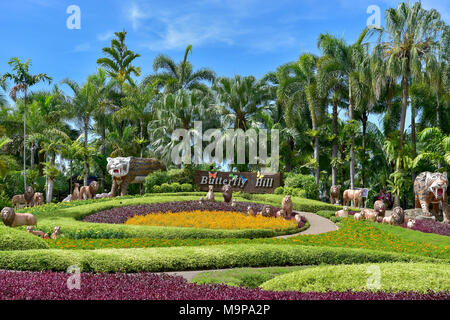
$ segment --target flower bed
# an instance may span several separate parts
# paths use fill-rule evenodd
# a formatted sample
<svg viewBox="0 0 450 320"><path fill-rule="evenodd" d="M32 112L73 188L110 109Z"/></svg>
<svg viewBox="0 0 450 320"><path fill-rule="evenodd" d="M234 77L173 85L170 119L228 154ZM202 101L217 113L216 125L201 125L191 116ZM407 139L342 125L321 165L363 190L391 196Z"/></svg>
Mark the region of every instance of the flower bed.
<svg viewBox="0 0 450 320"><path fill-rule="evenodd" d="M435 221L429 220L416 220L415 226L414 226L410 229L420 231L426 233L433 233L441 235L450 236L450 224L443 223ZM407 224L406 222L401 225L401 226L405 228L407 228Z"/></svg>
<svg viewBox="0 0 450 320"><path fill-rule="evenodd" d="M288 220L280 218L257 216L253 216L245 215L239 212L231 211L205 211L195 210L195 211L156 213L144 215L137 215L128 219L125 224L130 225L166 226L181 227L188 227L214 229L267 229L278 230L295 229L298 225L294 219Z"/></svg>
<svg viewBox="0 0 450 320"><path fill-rule="evenodd" d="M248 205L252 207L253 211L262 211L265 204L244 202L236 202L236 206L232 208L231 204L222 202L205 202L202 204L198 201L179 201L175 202L157 203L144 205L124 207L119 207L99 212L86 217L82 220L87 222L106 223L121 224L125 223L128 219L137 215L145 215L151 213L181 212L199 210L231 211L246 213ZM281 209L280 208L272 207L275 212Z"/></svg>
<svg viewBox="0 0 450 320"><path fill-rule="evenodd" d="M423 294L412 292L391 293L351 292L332 292L318 293L282 292L264 291L260 289L253 289L239 288L221 285L199 285L188 283L184 278L150 273L126 274L101 274L81 273L80 289L68 290L67 281L70 275L62 272L28 272L0 271L0 299L5 300L121 300L231 300L237 299L242 300L449 300L450 292L437 293L431 292Z"/></svg>

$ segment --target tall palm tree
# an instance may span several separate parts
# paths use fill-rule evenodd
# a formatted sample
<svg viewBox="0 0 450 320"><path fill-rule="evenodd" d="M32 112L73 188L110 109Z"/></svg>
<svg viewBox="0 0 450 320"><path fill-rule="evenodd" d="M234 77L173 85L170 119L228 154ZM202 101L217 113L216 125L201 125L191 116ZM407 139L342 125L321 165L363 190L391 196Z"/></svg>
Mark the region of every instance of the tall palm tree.
<svg viewBox="0 0 450 320"><path fill-rule="evenodd" d="M214 71L208 68L202 68L194 72L192 64L188 60L189 53L192 53L192 46L190 45L186 48L183 60L178 64L172 59L166 55L159 54L154 60L153 65L154 74L148 76L144 79L144 83L149 84L157 83L158 88L164 88L164 92L169 93L173 93L179 90L190 90L197 89L205 93L209 91L208 87L204 82L212 83L215 79L216 76Z"/></svg>
<svg viewBox="0 0 450 320"><path fill-rule="evenodd" d="M14 86L11 88L10 93L11 98L15 101L17 100L17 93L23 90L24 96L24 110L23 121L24 125L23 144L23 159L24 181L24 186L26 190L26 118L27 110L26 106L27 100L27 93L29 88L42 81L47 81L50 83L52 79L47 75L42 73L31 75L29 69L31 65L31 61L29 58L26 62L22 62L19 58L13 56L8 63L13 69L14 73L5 73L2 77L2 83L4 83L8 80L12 80L14 82Z"/></svg>
<svg viewBox="0 0 450 320"><path fill-rule="evenodd" d="M97 60L97 64L98 64L106 69L109 76L115 79L122 84L126 81L130 84L134 83L131 75L140 76L140 68L132 65L133 61L140 56L140 55L128 49L125 43L125 39L127 33L124 29L123 31L114 33L116 38L111 40L111 46L101 49L106 56Z"/></svg>
<svg viewBox="0 0 450 320"><path fill-rule="evenodd" d="M402 108L400 126L400 139L399 148L403 147L406 116L407 108L409 101L409 88L412 75L420 75L422 64L429 56L435 54L438 47L438 36L445 25L441 20L439 12L434 9L428 10L423 9L420 2L416 2L411 6L406 3L400 3L396 9L392 8L386 10L386 30L382 30L379 35L383 36L386 32L389 40L380 42L377 46L380 49L375 48L374 53L382 56L386 63L386 74L394 79L400 78L402 87ZM411 138L415 141L415 135Z"/></svg>

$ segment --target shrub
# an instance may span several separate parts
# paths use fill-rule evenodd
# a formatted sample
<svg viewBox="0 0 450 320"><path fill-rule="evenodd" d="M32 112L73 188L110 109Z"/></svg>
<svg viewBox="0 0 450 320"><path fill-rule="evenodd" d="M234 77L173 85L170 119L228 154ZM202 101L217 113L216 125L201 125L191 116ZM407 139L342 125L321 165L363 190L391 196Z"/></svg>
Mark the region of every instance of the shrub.
<svg viewBox="0 0 450 320"><path fill-rule="evenodd" d="M0 250L17 250L40 249L44 249L48 248L48 244L42 239L25 231L8 227L2 225L0 228Z"/></svg>
<svg viewBox="0 0 450 320"><path fill-rule="evenodd" d="M275 194L280 194L278 195L284 194L284 187L280 186L281 187L277 187L274 191Z"/></svg>
<svg viewBox="0 0 450 320"><path fill-rule="evenodd" d="M12 205L11 200L6 194L3 190L0 194L0 208L9 207L13 206Z"/></svg>
<svg viewBox="0 0 450 320"><path fill-rule="evenodd" d="M172 187L173 192L180 192L181 190L181 184L177 182L173 182L175 183L170 184L171 189Z"/></svg>
<svg viewBox="0 0 450 320"><path fill-rule="evenodd" d="M262 284L261 287L266 290L285 291L318 292L336 291L345 292L350 290L358 292L363 291L404 292L412 291L416 292L425 293L429 291L440 292L450 290L450 264L412 263L382 263L375 265L371 264L328 266L322 266L309 268L278 276ZM380 272L380 280L378 288L374 288L368 287L368 277L376 272Z"/></svg>
<svg viewBox="0 0 450 320"><path fill-rule="evenodd" d="M152 190L153 193L161 193L161 186L158 185L154 185L151 190Z"/></svg>
<svg viewBox="0 0 450 320"><path fill-rule="evenodd" d="M308 175L296 174L292 174L287 177L285 181L285 187L290 187L294 188L303 189L305 193L306 198L311 199L318 200L319 198L319 190L317 185L315 182L314 177Z"/></svg>
<svg viewBox="0 0 450 320"><path fill-rule="evenodd" d="M193 185L188 183L185 183L181 185L181 191L184 192L192 192L194 188L193 189Z"/></svg>
<svg viewBox="0 0 450 320"><path fill-rule="evenodd" d="M148 192L153 192L152 190L154 186L159 186L163 184L164 183L168 183L170 179L168 173L165 171L157 171L148 175L145 179L145 191Z"/></svg>
<svg viewBox="0 0 450 320"><path fill-rule="evenodd" d="M194 182L194 171L188 168L184 168L182 169L172 169L167 172L169 179L168 183L177 183L181 184L188 183L193 184Z"/></svg>
<svg viewBox="0 0 450 320"><path fill-rule="evenodd" d="M173 192L173 190L172 186L167 183L163 183L160 188L161 192L164 193L169 193Z"/></svg>

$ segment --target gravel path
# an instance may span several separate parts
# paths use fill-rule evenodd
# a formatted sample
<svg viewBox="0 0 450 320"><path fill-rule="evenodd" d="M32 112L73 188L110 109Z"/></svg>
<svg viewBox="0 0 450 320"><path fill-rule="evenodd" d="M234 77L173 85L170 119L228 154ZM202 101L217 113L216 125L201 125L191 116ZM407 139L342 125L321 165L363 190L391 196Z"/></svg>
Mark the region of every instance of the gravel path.
<svg viewBox="0 0 450 320"><path fill-rule="evenodd" d="M276 238L285 239L301 235L311 235L324 233L338 230L337 225L328 219L312 213L306 212L302 212L294 211L294 215L298 213L304 216L308 221L311 226L307 229L299 233L289 235L285 235L276 237ZM206 270L188 271L162 272L169 275L180 276L184 277L187 281L190 281L199 274L203 272L212 271L218 271L231 270L229 269L219 269L215 270Z"/></svg>

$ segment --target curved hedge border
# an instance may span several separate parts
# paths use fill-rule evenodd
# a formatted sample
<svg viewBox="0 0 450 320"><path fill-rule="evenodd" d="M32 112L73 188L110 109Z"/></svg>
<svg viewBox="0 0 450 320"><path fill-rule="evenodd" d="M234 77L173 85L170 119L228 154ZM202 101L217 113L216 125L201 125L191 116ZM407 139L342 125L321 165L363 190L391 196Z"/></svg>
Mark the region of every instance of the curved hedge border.
<svg viewBox="0 0 450 320"><path fill-rule="evenodd" d="M392 262L434 262L443 263L441 260L410 255L359 249L341 248L316 247L293 245L274 245L254 244L252 245L225 245L205 247L182 247L127 249L69 250L48 249L44 250L9 251L0 251L0 269L40 271L44 270L65 271L70 266L77 265L82 271L99 272L134 272L149 271L153 272L191 270L200 270L242 267L285 266L294 265L345 264Z"/></svg>
<svg viewBox="0 0 450 320"><path fill-rule="evenodd" d="M407 292L411 291L416 292L425 293L429 291L439 292L450 291L450 264L422 263L381 263L379 264L345 265L333 266L323 266L308 268L277 276L272 279L265 282L260 287L266 290L281 291L319 292L336 291L342 292L349 291L363 291L368 290L388 292ZM379 288L368 288L367 282L371 279L376 280L376 272L379 272Z"/></svg>
<svg viewBox="0 0 450 320"><path fill-rule="evenodd" d="M17 250L40 249L44 249L49 248L48 244L42 239L25 231L12 228L0 225L0 250Z"/></svg>

